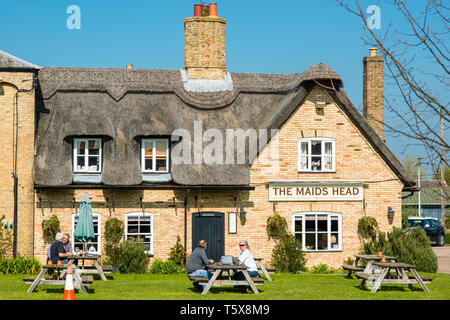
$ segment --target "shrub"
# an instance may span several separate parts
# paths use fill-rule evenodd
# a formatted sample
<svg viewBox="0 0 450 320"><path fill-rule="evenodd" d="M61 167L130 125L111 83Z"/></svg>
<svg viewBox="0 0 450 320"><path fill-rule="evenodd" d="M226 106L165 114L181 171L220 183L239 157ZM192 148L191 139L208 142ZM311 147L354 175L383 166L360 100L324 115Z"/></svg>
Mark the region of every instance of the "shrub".
<svg viewBox="0 0 450 320"><path fill-rule="evenodd" d="M182 272L182 269L174 262L170 260L164 261L163 261L159 259L155 259L152 264L151 267L150 272L156 274L174 274Z"/></svg>
<svg viewBox="0 0 450 320"><path fill-rule="evenodd" d="M11 229L4 229L3 226L3 221L5 218L4 214L0 219L0 258L4 257L11 254L12 249L13 245L13 234Z"/></svg>
<svg viewBox="0 0 450 320"><path fill-rule="evenodd" d="M272 252L272 260L275 267L277 271L295 273L299 271L306 271L305 265L306 261L304 254L301 249L301 241L292 235L284 235L280 240L274 248Z"/></svg>
<svg viewBox="0 0 450 320"><path fill-rule="evenodd" d="M446 233L445 236L445 244L450 244L450 233Z"/></svg>
<svg viewBox="0 0 450 320"><path fill-rule="evenodd" d="M53 242L57 233L60 232L60 222L57 216L54 215L48 219L44 219L42 222L43 236L45 241L48 242Z"/></svg>
<svg viewBox="0 0 450 320"><path fill-rule="evenodd" d="M119 244L123 237L124 231L124 225L122 221L115 218L111 218L106 221L105 226L105 247L106 263L110 264L116 267L120 264L120 251Z"/></svg>
<svg viewBox="0 0 450 320"><path fill-rule="evenodd" d="M17 257L19 258L0 258L0 272L4 274L21 274L34 275L39 273L41 265L37 259L33 258Z"/></svg>
<svg viewBox="0 0 450 320"><path fill-rule="evenodd" d="M282 237L287 234L287 220L278 214L273 215L267 219L267 224L266 229L268 236L277 239L283 238Z"/></svg>
<svg viewBox="0 0 450 320"><path fill-rule="evenodd" d="M351 257L347 257L346 260L345 258L343 264L346 265L353 265L355 261L356 260Z"/></svg>
<svg viewBox="0 0 450 320"><path fill-rule="evenodd" d="M314 274L329 274L334 272L335 271L326 264L320 264L316 266L314 266L312 267L311 272Z"/></svg>
<svg viewBox="0 0 450 320"><path fill-rule="evenodd" d="M358 224L358 234L364 239L370 239L377 235L378 229L378 224L375 218L366 216L359 219Z"/></svg>
<svg viewBox="0 0 450 320"><path fill-rule="evenodd" d="M105 241L112 244L118 244L122 239L124 232L124 222L116 218L111 218L106 220L105 227Z"/></svg>
<svg viewBox="0 0 450 320"><path fill-rule="evenodd" d="M187 256L186 250L182 244L179 236L177 236L177 241L176 243L171 249L170 255L168 260L174 262L176 265L181 266L185 266L186 262Z"/></svg>
<svg viewBox="0 0 450 320"><path fill-rule="evenodd" d="M115 254L117 256L117 260L116 265L112 265L117 268L119 272L127 274L132 273L142 274L146 272L148 267L148 257L145 251L146 247L142 241L136 240L129 240L120 244L117 248Z"/></svg>
<svg viewBox="0 0 450 320"><path fill-rule="evenodd" d="M395 257L402 262L414 265L417 271L430 272L437 272L438 264L437 258L431 247L430 241L423 229L417 228L407 229L405 233L399 228L394 228L391 232L385 233L379 232L378 235L369 241L364 243L361 251L365 254L375 254L380 251L385 255Z"/></svg>

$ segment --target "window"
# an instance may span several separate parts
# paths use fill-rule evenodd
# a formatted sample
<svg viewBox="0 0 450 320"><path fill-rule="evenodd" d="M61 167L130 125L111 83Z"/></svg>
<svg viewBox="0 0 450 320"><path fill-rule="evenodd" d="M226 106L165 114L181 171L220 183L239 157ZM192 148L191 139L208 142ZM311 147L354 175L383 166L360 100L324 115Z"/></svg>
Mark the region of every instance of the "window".
<svg viewBox="0 0 450 320"><path fill-rule="evenodd" d="M90 241L92 245L96 250L98 254L101 254L101 242L100 229L101 231L100 225L101 227L100 220L100 214L94 213L92 215L93 219L94 231L95 239ZM78 220L78 214L73 214L72 217L72 241L71 239L73 250L75 250L77 246L81 251L83 248L83 242L79 242L74 239L73 234L75 230ZM87 248L88 250L90 246L90 243Z"/></svg>
<svg viewBox="0 0 450 320"><path fill-rule="evenodd" d="M169 172L169 139L142 139L141 148L141 158L142 172Z"/></svg>
<svg viewBox="0 0 450 320"><path fill-rule="evenodd" d="M319 138L308 138L306 139L300 139L298 145L298 172L335 172L335 140L331 139Z"/></svg>
<svg viewBox="0 0 450 320"><path fill-rule="evenodd" d="M135 239L139 239L143 241L146 246L146 254L153 254L153 214L144 213L140 212L141 213L131 213L126 215L125 236L125 240Z"/></svg>
<svg viewBox="0 0 450 320"><path fill-rule="evenodd" d="M102 140L98 138L92 139L83 139L75 138L73 147L74 161L73 159L74 167L74 172L79 173L101 173L101 162Z"/></svg>
<svg viewBox="0 0 450 320"><path fill-rule="evenodd" d="M301 242L303 251L342 251L341 215L336 213L326 213L318 212L316 213L307 213L295 214L293 215L292 232Z"/></svg>

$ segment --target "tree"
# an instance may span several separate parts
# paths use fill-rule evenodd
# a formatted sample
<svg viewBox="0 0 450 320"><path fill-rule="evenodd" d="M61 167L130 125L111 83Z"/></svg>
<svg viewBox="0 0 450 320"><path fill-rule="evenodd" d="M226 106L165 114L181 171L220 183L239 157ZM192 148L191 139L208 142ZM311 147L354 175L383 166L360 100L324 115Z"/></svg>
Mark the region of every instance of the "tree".
<svg viewBox="0 0 450 320"><path fill-rule="evenodd" d="M419 165L417 159L408 154L406 154L401 160L401 162L406 171L417 181L418 177L419 169L418 171ZM420 168L420 176L422 181L427 180L429 179L428 170L421 163Z"/></svg>
<svg viewBox="0 0 450 320"><path fill-rule="evenodd" d="M361 7L359 0L336 0L341 6L360 19L363 30L362 40L367 44L378 48L385 60L385 77L392 93L384 97L386 108L396 120L392 123L387 119L383 124L386 131L397 137L406 137L411 145L422 146L434 173L442 163L448 166L448 160L445 155L449 152L449 141L445 139L444 131L449 129L448 88L450 86L449 53L446 43L448 38L449 22L449 8L445 2L438 0L431 0L419 2L408 2L400 0L391 0L379 1L380 6L371 5L368 9ZM383 20L383 29L373 24L373 7L388 12L392 20L387 24Z"/></svg>
<svg viewBox="0 0 450 320"><path fill-rule="evenodd" d="M449 166L445 166L444 170L445 170L444 177L445 183L446 181L447 186L450 185L450 168ZM434 180L440 181L441 177L441 171L439 170L435 172L433 179Z"/></svg>

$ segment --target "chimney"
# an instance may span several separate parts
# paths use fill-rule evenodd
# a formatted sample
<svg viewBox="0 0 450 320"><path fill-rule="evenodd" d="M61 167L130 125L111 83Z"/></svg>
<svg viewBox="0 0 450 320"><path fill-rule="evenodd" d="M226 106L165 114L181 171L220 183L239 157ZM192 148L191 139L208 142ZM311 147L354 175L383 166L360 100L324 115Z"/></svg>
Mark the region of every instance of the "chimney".
<svg viewBox="0 0 450 320"><path fill-rule="evenodd" d="M370 54L363 58L363 114L365 118L371 126L385 143L386 140L384 135L383 122L384 117L383 114L384 103L383 98L384 94L383 81L383 65L384 61L383 57L377 55L377 48L369 48Z"/></svg>
<svg viewBox="0 0 450 320"><path fill-rule="evenodd" d="M223 80L226 74L225 57L225 30L226 20L217 16L217 4L210 4L208 7L197 4L194 7L194 17L184 19L185 35L185 67L190 79L206 79Z"/></svg>

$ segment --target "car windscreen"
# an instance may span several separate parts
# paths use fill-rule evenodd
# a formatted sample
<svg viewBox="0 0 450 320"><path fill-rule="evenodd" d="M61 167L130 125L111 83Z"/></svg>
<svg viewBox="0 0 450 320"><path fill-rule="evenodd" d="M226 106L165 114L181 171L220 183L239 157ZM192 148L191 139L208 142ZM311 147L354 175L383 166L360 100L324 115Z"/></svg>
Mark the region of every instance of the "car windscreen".
<svg viewBox="0 0 450 320"><path fill-rule="evenodd" d="M417 227L423 227L423 220L417 220L409 219L408 222L408 224L410 228Z"/></svg>

